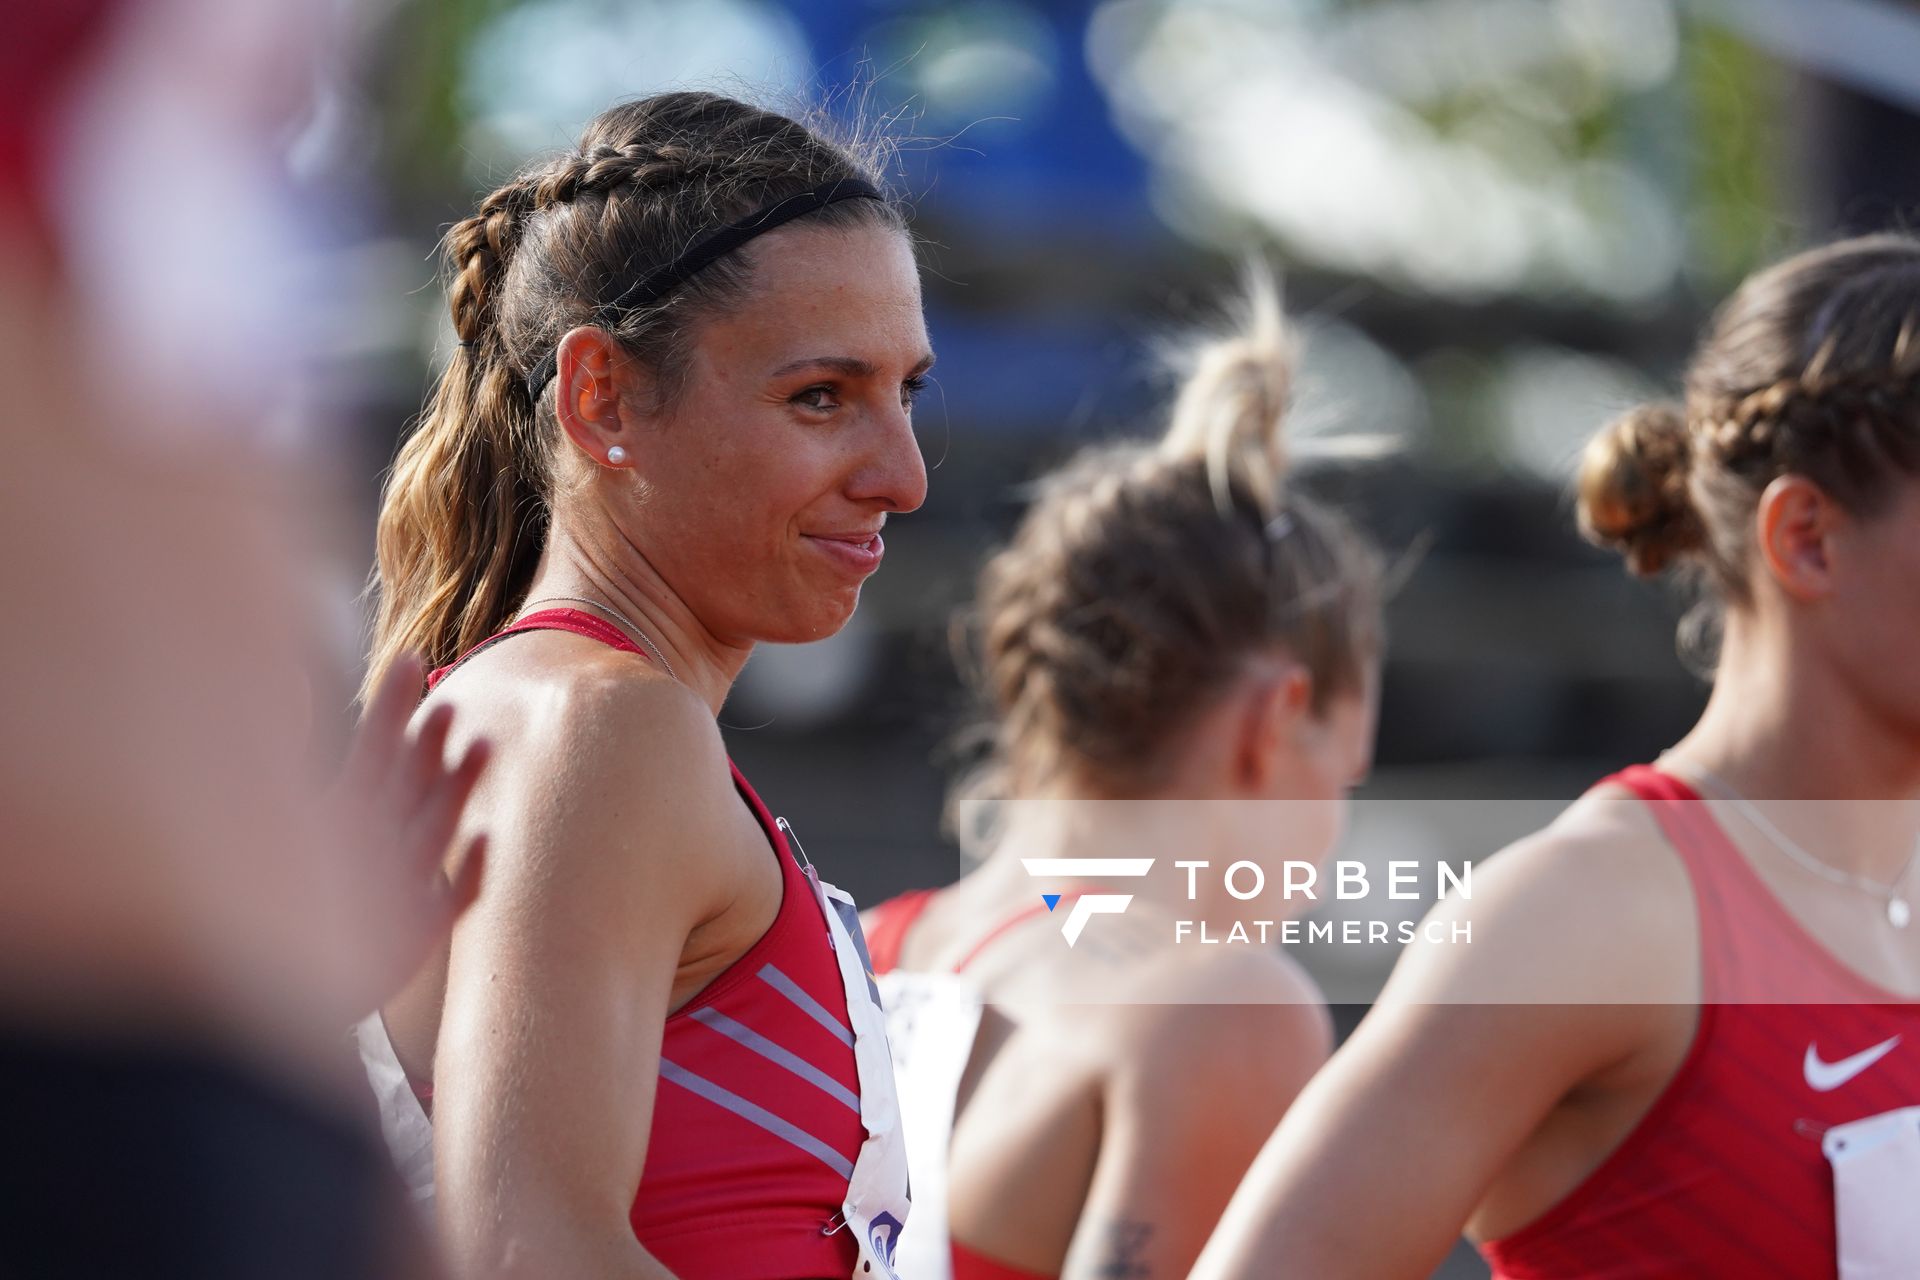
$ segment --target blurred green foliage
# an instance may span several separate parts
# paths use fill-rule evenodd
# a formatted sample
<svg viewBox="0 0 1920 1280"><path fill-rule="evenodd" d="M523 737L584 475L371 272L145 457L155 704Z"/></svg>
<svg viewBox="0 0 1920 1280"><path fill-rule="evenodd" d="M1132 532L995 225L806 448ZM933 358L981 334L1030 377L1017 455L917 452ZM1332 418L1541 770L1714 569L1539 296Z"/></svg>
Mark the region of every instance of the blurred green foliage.
<svg viewBox="0 0 1920 1280"><path fill-rule="evenodd" d="M1691 26L1680 69L1691 112L1690 262L1706 287L1717 289L1730 285L1757 265L1789 249L1790 197L1787 161L1792 157L1785 118L1792 73L1721 26L1701 23Z"/></svg>

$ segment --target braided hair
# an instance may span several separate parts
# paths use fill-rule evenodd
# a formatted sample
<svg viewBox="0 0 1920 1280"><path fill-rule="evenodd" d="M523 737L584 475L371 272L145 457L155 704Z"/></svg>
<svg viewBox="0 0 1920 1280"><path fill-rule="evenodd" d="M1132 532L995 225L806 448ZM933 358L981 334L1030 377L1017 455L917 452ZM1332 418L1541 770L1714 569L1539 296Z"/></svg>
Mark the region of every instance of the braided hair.
<svg viewBox="0 0 1920 1280"><path fill-rule="evenodd" d="M1585 450L1579 483L1580 527L1592 542L1621 551L1633 572L1650 576L1672 566L1691 570L1715 589L1687 625L1696 632L1713 620L1721 602L1751 602L1752 517L1765 488L1779 475L1802 475L1856 516L1870 517L1890 503L1900 480L1920 475L1920 240L1897 233L1846 240L1796 256L1751 278L1724 304L1687 370L1684 402L1636 407L1605 428Z"/></svg>
<svg viewBox="0 0 1920 1280"><path fill-rule="evenodd" d="M550 392L530 392L527 376L573 327L598 324L653 371L663 404L676 394L702 319L736 307L750 285L751 255L726 254L657 302L637 309L613 306L626 287L679 256L699 238L764 206L824 183L857 178L879 187L879 158L870 146L842 145L785 116L711 93L675 92L616 106L590 122L575 149L527 170L491 193L443 238L443 267L457 347L385 483L378 529L375 583L380 595L365 691L373 688L400 652L416 651L432 666L447 663L500 628L524 596L546 541L558 443ZM814 225L904 227L903 214L892 202L856 199L806 214Z"/></svg>

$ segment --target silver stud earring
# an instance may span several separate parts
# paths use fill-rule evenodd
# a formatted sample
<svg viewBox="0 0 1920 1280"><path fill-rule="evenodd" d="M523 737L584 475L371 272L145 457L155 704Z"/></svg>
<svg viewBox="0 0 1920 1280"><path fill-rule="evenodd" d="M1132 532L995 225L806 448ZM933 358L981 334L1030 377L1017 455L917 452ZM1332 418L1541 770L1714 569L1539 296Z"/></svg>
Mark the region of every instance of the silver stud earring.
<svg viewBox="0 0 1920 1280"><path fill-rule="evenodd" d="M609 449L607 455L607 463L612 466L619 466L625 463L627 459L627 454L624 448L616 445Z"/></svg>

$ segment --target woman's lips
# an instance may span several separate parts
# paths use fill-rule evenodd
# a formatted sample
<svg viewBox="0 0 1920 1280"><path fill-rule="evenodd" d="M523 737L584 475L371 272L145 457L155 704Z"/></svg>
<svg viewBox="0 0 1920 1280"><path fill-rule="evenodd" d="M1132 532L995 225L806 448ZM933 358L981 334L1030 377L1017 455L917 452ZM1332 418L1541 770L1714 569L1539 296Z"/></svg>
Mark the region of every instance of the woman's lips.
<svg viewBox="0 0 1920 1280"><path fill-rule="evenodd" d="M838 565L860 577L868 576L878 567L884 554L884 543L879 531L868 533L803 535L809 543Z"/></svg>

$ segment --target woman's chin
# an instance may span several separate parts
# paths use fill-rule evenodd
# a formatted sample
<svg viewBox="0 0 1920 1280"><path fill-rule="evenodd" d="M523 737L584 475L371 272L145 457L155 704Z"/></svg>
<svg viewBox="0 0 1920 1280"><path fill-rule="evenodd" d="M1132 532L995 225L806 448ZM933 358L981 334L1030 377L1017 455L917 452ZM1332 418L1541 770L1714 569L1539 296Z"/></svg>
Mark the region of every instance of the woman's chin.
<svg viewBox="0 0 1920 1280"><path fill-rule="evenodd" d="M845 590L814 595L776 617L768 618L766 627L758 636L762 642L784 644L804 644L827 639L841 631L852 618L859 600L859 587L855 586Z"/></svg>

